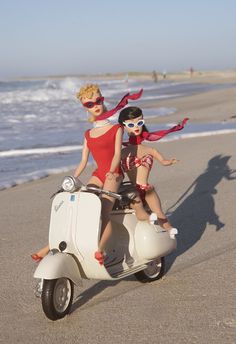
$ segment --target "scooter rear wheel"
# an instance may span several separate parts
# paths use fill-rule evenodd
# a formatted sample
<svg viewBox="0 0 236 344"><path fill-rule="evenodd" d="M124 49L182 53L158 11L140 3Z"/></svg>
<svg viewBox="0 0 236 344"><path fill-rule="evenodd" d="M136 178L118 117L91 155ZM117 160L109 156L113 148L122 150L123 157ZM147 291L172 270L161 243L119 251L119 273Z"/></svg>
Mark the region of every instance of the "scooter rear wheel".
<svg viewBox="0 0 236 344"><path fill-rule="evenodd" d="M42 297L41 296L43 310L46 316L51 320L57 320L62 318L69 313L70 308L72 304L73 299L74 287L73 283L67 278L61 278L57 279L49 280L44 280L43 284Z"/></svg>
<svg viewBox="0 0 236 344"><path fill-rule="evenodd" d="M138 280L143 283L150 282L162 278L165 272L165 258L163 257L149 263L148 264L147 268L134 274L137 279Z"/></svg>

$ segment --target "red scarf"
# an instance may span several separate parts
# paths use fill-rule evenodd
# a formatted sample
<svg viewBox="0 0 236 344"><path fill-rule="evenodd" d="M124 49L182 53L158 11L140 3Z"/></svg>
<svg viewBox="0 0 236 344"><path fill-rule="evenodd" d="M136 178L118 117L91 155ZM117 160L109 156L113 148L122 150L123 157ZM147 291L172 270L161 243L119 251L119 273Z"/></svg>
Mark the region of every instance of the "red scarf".
<svg viewBox="0 0 236 344"><path fill-rule="evenodd" d="M159 140L170 133L181 130L183 129L185 125L189 118L185 118L182 122L169 129L152 132L142 132L140 135L136 136L130 136L129 138L129 142L123 142L124 147L125 146L128 146L129 144L133 145L137 145L141 144L144 140L151 141L157 141Z"/></svg>
<svg viewBox="0 0 236 344"><path fill-rule="evenodd" d="M127 93L121 100L116 107L96 117L96 121L101 120L107 119L108 118L112 116L118 111L127 105L129 100L136 100L140 98L143 92L143 89L139 89L141 90L137 93L132 93L134 94Z"/></svg>

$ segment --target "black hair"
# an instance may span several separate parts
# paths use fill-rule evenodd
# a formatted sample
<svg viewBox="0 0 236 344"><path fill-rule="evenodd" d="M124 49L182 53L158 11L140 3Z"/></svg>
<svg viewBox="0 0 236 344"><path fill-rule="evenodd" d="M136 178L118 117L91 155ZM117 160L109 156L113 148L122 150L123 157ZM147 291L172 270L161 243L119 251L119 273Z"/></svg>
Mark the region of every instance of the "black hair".
<svg viewBox="0 0 236 344"><path fill-rule="evenodd" d="M137 117L143 116L142 110L138 107L132 106L124 108L121 112L120 112L118 120L119 124L122 124L120 125L124 126L123 122L127 120L132 119L139 118ZM144 123L143 128L143 130L141 131L149 132Z"/></svg>

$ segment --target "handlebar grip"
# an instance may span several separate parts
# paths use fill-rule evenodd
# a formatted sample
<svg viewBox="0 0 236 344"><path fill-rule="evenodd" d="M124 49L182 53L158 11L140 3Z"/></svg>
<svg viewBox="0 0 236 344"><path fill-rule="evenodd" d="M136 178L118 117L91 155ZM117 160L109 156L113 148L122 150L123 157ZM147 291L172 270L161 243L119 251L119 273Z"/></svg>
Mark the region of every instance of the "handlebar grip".
<svg viewBox="0 0 236 344"><path fill-rule="evenodd" d="M122 198L122 196L116 193L110 191L109 190L107 194L119 200L123 199Z"/></svg>

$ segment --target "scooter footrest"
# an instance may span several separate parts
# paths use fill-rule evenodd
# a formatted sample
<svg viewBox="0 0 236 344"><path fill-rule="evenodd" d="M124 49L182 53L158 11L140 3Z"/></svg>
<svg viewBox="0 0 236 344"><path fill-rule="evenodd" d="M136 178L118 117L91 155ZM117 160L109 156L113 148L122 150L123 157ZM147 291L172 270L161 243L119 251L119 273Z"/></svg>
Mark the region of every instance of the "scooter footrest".
<svg viewBox="0 0 236 344"><path fill-rule="evenodd" d="M111 274L112 279L113 278L122 278L130 275L145 269L146 267L147 269L147 265L145 264L141 265L137 266L139 267L130 268L132 269L128 268L127 270L122 270L117 272L113 274Z"/></svg>

